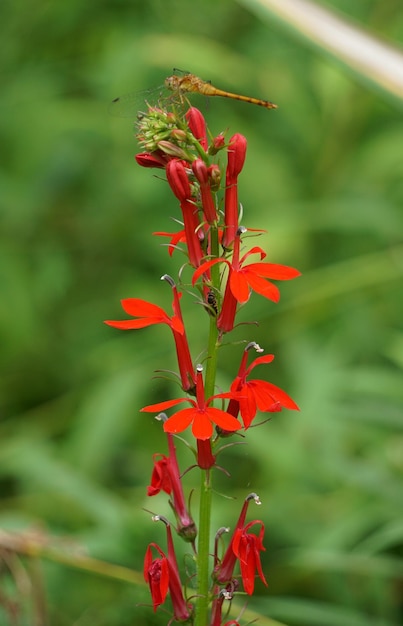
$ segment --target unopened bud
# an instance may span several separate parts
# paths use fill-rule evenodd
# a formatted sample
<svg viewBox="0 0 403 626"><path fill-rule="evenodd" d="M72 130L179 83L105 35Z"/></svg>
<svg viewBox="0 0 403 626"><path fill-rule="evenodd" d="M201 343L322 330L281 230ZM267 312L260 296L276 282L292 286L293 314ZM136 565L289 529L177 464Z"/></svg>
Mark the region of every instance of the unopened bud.
<svg viewBox="0 0 403 626"><path fill-rule="evenodd" d="M190 198L191 196L191 189L184 164L180 161L175 159L167 163L166 172L168 182L174 194L181 202Z"/></svg>
<svg viewBox="0 0 403 626"><path fill-rule="evenodd" d="M204 150L207 150L207 144L206 123L204 118L201 112L195 107L191 107L187 112L185 116L187 120L190 129L193 135L199 142Z"/></svg>
<svg viewBox="0 0 403 626"><path fill-rule="evenodd" d="M192 162L192 170L197 180L201 184L208 184L208 169L205 163L202 159L199 158Z"/></svg>
<svg viewBox="0 0 403 626"><path fill-rule="evenodd" d="M166 154L185 160L188 158L188 154L181 148L170 141L166 140L160 140L157 145L160 150Z"/></svg>
<svg viewBox="0 0 403 626"><path fill-rule="evenodd" d="M164 161L164 157L162 157L156 153L149 153L146 152L135 155L135 159L138 164L143 167L150 168L164 168L166 164L166 161Z"/></svg>
<svg viewBox="0 0 403 626"><path fill-rule="evenodd" d="M170 136L173 140L178 141L186 141L187 137L186 133L184 130L175 128L177 129L173 129L170 133Z"/></svg>
<svg viewBox="0 0 403 626"><path fill-rule="evenodd" d="M209 154L214 155L222 149L224 148L225 144L225 138L223 133L220 133L218 136L214 137L211 145L209 147L209 151L208 149Z"/></svg>
<svg viewBox="0 0 403 626"><path fill-rule="evenodd" d="M247 141L245 137L239 133L237 133L231 137L228 148L227 180L228 185L236 179L242 170L245 160L246 155Z"/></svg>
<svg viewBox="0 0 403 626"><path fill-rule="evenodd" d="M200 186L201 199L202 203L203 211L206 221L210 224L214 223L217 219L217 214L211 188L208 169L205 163L202 159L198 158L192 164L192 170Z"/></svg>
<svg viewBox="0 0 403 626"><path fill-rule="evenodd" d="M212 164L208 169L208 173L210 182L210 186L212 190L213 191L217 191L219 188L221 180L221 171L218 165L216 164Z"/></svg>

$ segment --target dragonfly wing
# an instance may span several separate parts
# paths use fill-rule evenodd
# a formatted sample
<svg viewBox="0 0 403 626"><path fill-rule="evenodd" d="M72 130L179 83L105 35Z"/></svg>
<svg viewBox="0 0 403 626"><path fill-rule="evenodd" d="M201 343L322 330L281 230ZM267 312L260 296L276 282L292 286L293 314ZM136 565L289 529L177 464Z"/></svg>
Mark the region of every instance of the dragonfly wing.
<svg viewBox="0 0 403 626"><path fill-rule="evenodd" d="M109 106L109 113L114 116L123 117L135 117L140 110L144 109L147 104L156 104L163 94L165 88L163 85L155 88L125 94L114 99Z"/></svg>

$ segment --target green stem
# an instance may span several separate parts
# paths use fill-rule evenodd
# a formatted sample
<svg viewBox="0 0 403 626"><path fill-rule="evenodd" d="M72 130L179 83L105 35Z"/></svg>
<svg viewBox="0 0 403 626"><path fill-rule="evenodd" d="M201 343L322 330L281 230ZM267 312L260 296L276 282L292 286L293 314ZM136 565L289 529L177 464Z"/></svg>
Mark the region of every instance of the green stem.
<svg viewBox="0 0 403 626"><path fill-rule="evenodd" d="M216 325L216 317L210 317L210 329L208 347L207 359L204 384L205 388L205 396L208 398L214 395L215 384L217 365L217 343L218 335Z"/></svg>
<svg viewBox="0 0 403 626"><path fill-rule="evenodd" d="M200 501L199 524L197 566L198 586L197 593L195 617L195 626L206 626L209 622L208 614L209 612L209 566L210 544L211 506L212 501L211 474L209 470L201 470Z"/></svg>
<svg viewBox="0 0 403 626"><path fill-rule="evenodd" d="M209 622L209 596L210 578L209 574L211 517L212 495L212 475L210 470L201 470L199 524L198 537L197 571L198 583L194 626L206 626ZM205 395L207 399L214 395L217 367L218 345L218 331L215 317L210 316L210 324L205 375ZM219 255L218 229L212 225L211 240L211 256L216 259ZM212 287L218 291L220 282L219 266L215 265L211 269L211 279Z"/></svg>
<svg viewBox="0 0 403 626"><path fill-rule="evenodd" d="M217 368L218 348L218 333L216 319L214 316L210 316L209 341L208 339L206 369L204 385L205 387L205 396L208 398L214 395ZM215 225L211 225L211 258L219 258L219 253L218 229ZM211 271L211 284L215 293L219 293L220 283L220 269L218 264L212 266Z"/></svg>

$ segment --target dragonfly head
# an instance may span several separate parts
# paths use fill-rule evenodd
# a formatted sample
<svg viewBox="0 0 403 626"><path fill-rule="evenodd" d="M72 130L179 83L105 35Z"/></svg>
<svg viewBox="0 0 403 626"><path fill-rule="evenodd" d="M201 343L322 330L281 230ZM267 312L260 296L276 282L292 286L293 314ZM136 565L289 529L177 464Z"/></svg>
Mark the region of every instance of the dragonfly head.
<svg viewBox="0 0 403 626"><path fill-rule="evenodd" d="M177 75L173 75L168 77L164 80L165 84L165 85L169 90L174 91L178 90L180 85L181 80L180 77L176 76Z"/></svg>

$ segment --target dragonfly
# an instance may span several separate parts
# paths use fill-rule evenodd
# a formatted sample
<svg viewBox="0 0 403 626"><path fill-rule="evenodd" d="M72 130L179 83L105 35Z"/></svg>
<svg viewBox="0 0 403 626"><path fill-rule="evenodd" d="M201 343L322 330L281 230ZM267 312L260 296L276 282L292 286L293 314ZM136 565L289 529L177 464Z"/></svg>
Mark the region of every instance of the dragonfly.
<svg viewBox="0 0 403 626"><path fill-rule="evenodd" d="M163 90L168 91L172 94L168 101L182 104L187 102L187 95L192 94L197 94L212 97L216 96L229 98L245 102L263 107L267 109L276 109L277 105L272 102L253 97L230 92L213 86L210 82L206 81L191 73L186 73L182 75L174 74L166 78L163 85L154 89L125 95L114 99L111 104L110 111L113 115L126 116L131 115L136 112L136 106L145 101L148 103L149 99L153 99L156 93L158 102L163 101Z"/></svg>

